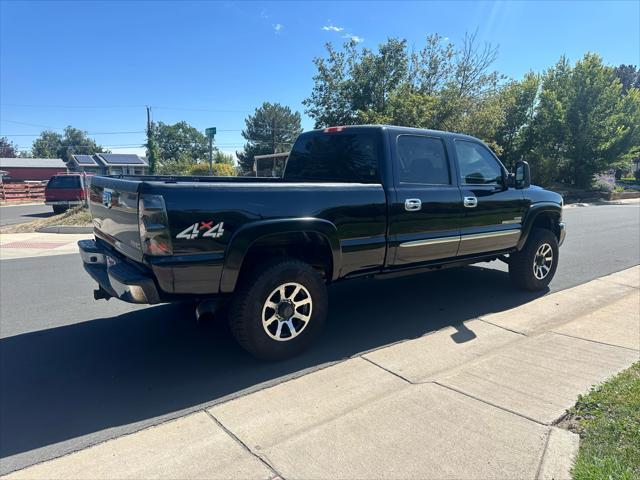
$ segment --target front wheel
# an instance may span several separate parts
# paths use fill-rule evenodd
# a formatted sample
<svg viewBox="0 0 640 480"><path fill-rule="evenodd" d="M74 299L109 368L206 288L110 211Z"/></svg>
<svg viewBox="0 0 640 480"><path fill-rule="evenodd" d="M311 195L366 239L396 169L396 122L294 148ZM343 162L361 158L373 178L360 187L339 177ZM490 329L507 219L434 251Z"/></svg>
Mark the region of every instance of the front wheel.
<svg viewBox="0 0 640 480"><path fill-rule="evenodd" d="M247 276L234 296L228 316L232 333L240 345L257 358L273 360L287 358L299 353L318 337L325 322L327 310L327 293L325 283L319 274L309 265L301 261L290 259L285 259L269 264L264 264Z"/></svg>
<svg viewBox="0 0 640 480"><path fill-rule="evenodd" d="M532 230L522 250L509 256L509 272L512 282L519 288L529 291L536 291L544 289L549 285L555 273L558 264L559 254L558 241L554 233L547 229L538 229Z"/></svg>

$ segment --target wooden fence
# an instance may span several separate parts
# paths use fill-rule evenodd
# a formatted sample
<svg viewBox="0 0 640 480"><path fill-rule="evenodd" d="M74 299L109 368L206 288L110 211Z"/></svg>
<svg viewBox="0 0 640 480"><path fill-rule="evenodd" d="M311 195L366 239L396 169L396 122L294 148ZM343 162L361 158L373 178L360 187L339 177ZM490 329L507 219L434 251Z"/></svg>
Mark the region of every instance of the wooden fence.
<svg viewBox="0 0 640 480"><path fill-rule="evenodd" d="M0 201L7 202L41 201L44 201L44 197L45 183L33 182L23 182L21 183L0 183Z"/></svg>

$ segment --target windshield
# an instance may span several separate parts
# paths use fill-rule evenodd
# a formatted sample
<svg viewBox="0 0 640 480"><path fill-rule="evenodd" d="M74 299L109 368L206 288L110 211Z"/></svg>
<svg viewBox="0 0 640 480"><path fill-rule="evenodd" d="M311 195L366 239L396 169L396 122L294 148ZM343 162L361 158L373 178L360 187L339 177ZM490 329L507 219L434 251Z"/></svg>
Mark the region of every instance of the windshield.
<svg viewBox="0 0 640 480"><path fill-rule="evenodd" d="M51 178L47 185L47 188L52 189L77 189L81 188L81 181L79 176L56 176Z"/></svg>

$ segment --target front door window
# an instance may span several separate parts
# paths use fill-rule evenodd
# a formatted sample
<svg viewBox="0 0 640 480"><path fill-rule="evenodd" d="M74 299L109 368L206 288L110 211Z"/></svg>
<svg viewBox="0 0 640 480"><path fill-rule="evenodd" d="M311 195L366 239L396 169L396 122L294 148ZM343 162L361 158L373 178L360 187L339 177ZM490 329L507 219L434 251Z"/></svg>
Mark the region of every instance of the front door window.
<svg viewBox="0 0 640 480"><path fill-rule="evenodd" d="M456 140L455 145L460 173L460 182L464 185L497 185L502 183L502 169L496 160L486 147L478 143L467 141Z"/></svg>

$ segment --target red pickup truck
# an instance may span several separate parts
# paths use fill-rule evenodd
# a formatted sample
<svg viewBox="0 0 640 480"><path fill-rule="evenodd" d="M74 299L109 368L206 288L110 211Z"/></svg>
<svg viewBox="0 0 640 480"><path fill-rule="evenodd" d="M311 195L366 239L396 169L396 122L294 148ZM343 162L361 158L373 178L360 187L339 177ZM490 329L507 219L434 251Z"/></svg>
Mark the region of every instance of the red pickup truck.
<svg viewBox="0 0 640 480"><path fill-rule="evenodd" d="M86 203L87 181L87 177L80 174L61 174L51 177L45 189L45 204L52 206L54 213L58 214L64 212L70 207Z"/></svg>

